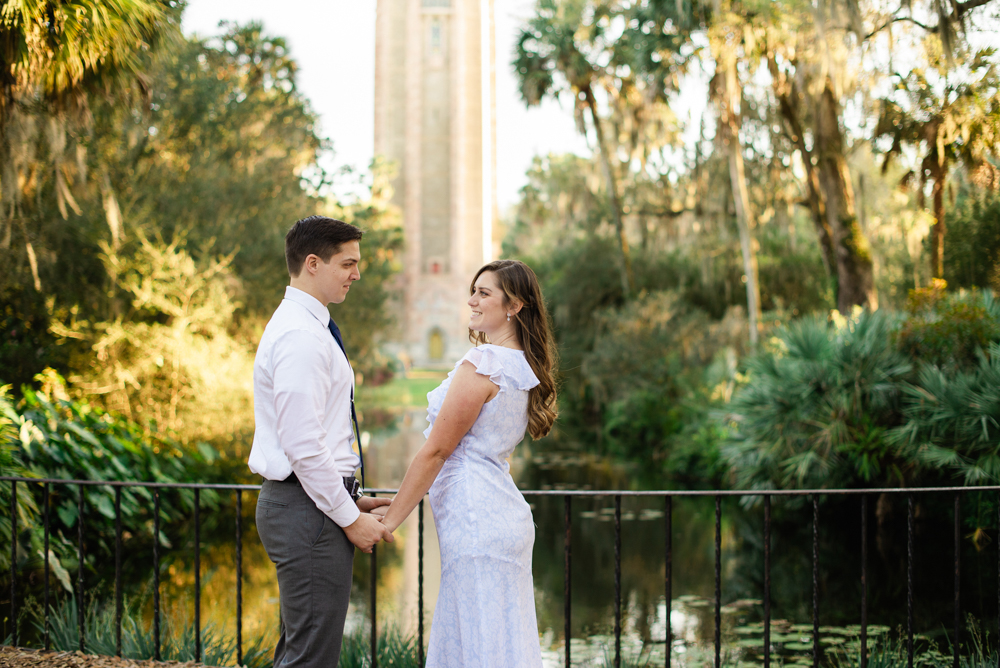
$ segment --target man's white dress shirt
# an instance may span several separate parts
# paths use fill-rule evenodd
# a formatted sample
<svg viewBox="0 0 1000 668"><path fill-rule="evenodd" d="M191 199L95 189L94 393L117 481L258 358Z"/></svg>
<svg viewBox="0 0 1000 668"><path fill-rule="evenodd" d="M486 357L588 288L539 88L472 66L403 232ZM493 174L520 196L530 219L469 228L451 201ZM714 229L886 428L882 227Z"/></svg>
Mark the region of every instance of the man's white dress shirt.
<svg viewBox="0 0 1000 668"><path fill-rule="evenodd" d="M343 478L354 474L360 463L359 455L352 449L354 438L351 417L351 399L354 382L353 369L328 328L330 317L327 307L306 292L287 286L283 300L266 326L256 354L254 368L254 398L255 432L248 463L252 471L270 480L284 480L294 471L304 490L321 511L342 527L352 524L361 513L343 484Z"/></svg>

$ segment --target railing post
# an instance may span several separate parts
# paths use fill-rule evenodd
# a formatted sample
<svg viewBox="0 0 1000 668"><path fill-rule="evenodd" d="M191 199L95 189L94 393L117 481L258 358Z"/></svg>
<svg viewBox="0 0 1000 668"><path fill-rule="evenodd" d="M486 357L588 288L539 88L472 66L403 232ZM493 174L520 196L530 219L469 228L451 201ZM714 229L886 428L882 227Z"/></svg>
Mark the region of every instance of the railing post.
<svg viewBox="0 0 1000 668"><path fill-rule="evenodd" d="M620 668L621 664L621 496L617 494L614 498L614 531L615 535L614 550L615 617L614 631L615 639L615 668Z"/></svg>
<svg viewBox="0 0 1000 668"><path fill-rule="evenodd" d="M370 631L371 668L377 668L378 662L377 637L377 547L373 545L371 555L370 599L370 615L371 633Z"/></svg>
<svg viewBox="0 0 1000 668"><path fill-rule="evenodd" d="M672 600L672 497L668 495L665 499L664 521L665 525L665 553L666 557L665 568L665 668L670 668L671 664L672 634L671 622Z"/></svg>
<svg viewBox="0 0 1000 668"><path fill-rule="evenodd" d="M236 648L237 666L243 666L242 639L242 521L242 490L236 490L236 533L235 537L236 543Z"/></svg>
<svg viewBox="0 0 1000 668"><path fill-rule="evenodd" d="M424 628L423 577L424 557L424 500L422 497L418 505L418 640L418 668L424 668L424 642L423 644Z"/></svg>
<svg viewBox="0 0 1000 668"><path fill-rule="evenodd" d="M913 668L913 560L914 516L914 499L912 494L907 494L907 501L907 668Z"/></svg>
<svg viewBox="0 0 1000 668"><path fill-rule="evenodd" d="M122 548L121 503L121 486L115 486L115 612L115 619L116 657L122 657L122 613L123 603L121 566Z"/></svg>
<svg viewBox="0 0 1000 668"><path fill-rule="evenodd" d="M953 655L953 668L959 668L960 662L960 646L961 640L960 629L961 618L960 595L960 551L961 547L960 522L960 493L956 492L954 496L954 632Z"/></svg>
<svg viewBox="0 0 1000 668"><path fill-rule="evenodd" d="M764 623L764 668L770 668L770 639L771 621L770 598L771 576L770 551L771 535L771 500L770 495L764 495L764 582L763 601Z"/></svg>
<svg viewBox="0 0 1000 668"><path fill-rule="evenodd" d="M378 664L377 637L377 547L373 545L371 553L370 584L370 616L371 632L370 636L371 652L371 668L377 668ZM376 496L373 492L372 497Z"/></svg>
<svg viewBox="0 0 1000 668"><path fill-rule="evenodd" d="M154 492L153 571L154 578L153 597L154 616L153 620L154 636L154 660L161 661L160 584L159 540L160 532L160 492L157 487Z"/></svg>
<svg viewBox="0 0 1000 668"><path fill-rule="evenodd" d="M571 528L572 524L571 515L571 495L564 495L564 524L565 528L564 545L564 608L565 668L571 668L571 540Z"/></svg>
<svg viewBox="0 0 1000 668"><path fill-rule="evenodd" d="M714 668L721 668L721 496L715 495L715 539L714 543L715 551L715 611L714 619L715 623L714 636Z"/></svg>
<svg viewBox="0 0 1000 668"><path fill-rule="evenodd" d="M85 616L84 593L84 561L85 557L84 548L84 487L81 483L79 486L78 505L78 516L77 520L78 528L78 599L77 603L78 611L79 649L81 652L85 652Z"/></svg>
<svg viewBox="0 0 1000 668"><path fill-rule="evenodd" d="M818 524L819 520L818 499L816 495L812 495L812 583L813 589L812 593L813 621L813 668L819 668L821 651L819 625L819 569L818 565L819 555Z"/></svg>
<svg viewBox="0 0 1000 668"><path fill-rule="evenodd" d="M11 498L10 502L11 524L11 547L10 568L11 588L10 617L12 625L12 645L17 647L18 641L17 607L16 603L17 587L17 534L18 530L17 523L17 481L11 481Z"/></svg>
<svg viewBox="0 0 1000 668"><path fill-rule="evenodd" d="M867 563L867 495L862 493L861 502L861 579L861 626L860 630L861 640L861 649L860 664L861 668L867 668Z"/></svg>
<svg viewBox="0 0 1000 668"><path fill-rule="evenodd" d="M200 570L200 489L195 487L194 492L194 568L195 598L194 603L195 661L200 663L201 659L201 593Z"/></svg>
<svg viewBox="0 0 1000 668"><path fill-rule="evenodd" d="M49 621L50 599L49 579L50 575L49 542L50 544L50 521L49 512L50 501L49 497L50 493L50 488L49 483L43 483L43 517L44 545L43 549L44 553L44 572L43 623L44 648L47 652L50 648L50 628Z"/></svg>

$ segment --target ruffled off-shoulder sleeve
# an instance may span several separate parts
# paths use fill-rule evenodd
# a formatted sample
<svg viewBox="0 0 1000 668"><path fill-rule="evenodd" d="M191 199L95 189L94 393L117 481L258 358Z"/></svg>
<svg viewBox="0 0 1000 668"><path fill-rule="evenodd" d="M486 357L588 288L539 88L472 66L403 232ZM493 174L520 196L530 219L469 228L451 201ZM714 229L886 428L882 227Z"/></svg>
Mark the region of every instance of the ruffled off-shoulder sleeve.
<svg viewBox="0 0 1000 668"><path fill-rule="evenodd" d="M478 374L488 376L493 383L499 386L501 390L510 389L527 391L537 386L539 382L521 351L509 349L499 349L495 346L486 345L470 349L456 365L456 369L468 360L475 368Z"/></svg>

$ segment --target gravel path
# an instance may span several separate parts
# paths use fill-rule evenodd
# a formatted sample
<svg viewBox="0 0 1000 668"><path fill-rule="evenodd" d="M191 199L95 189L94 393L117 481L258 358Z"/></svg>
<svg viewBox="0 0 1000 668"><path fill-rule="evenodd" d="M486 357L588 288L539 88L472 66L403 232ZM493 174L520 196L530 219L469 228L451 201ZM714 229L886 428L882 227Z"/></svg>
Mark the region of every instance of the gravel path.
<svg viewBox="0 0 1000 668"><path fill-rule="evenodd" d="M0 668L20 668L24 667L41 668L201 668L204 664L191 662L159 662L148 660L144 661L112 657L89 655L78 652L62 652L26 649L6 646L1 646L0 651Z"/></svg>

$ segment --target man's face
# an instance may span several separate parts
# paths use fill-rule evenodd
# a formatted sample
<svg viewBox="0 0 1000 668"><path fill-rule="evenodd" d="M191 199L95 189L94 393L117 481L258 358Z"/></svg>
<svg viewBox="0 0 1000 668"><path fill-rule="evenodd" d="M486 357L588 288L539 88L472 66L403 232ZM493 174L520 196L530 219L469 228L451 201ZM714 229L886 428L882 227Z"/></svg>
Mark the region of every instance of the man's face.
<svg viewBox="0 0 1000 668"><path fill-rule="evenodd" d="M326 303L341 303L345 300L350 288L351 284L361 278L359 267L361 258L359 241L355 240L342 244L340 252L333 255L328 262L319 261L316 265L316 278L317 286L322 293Z"/></svg>

